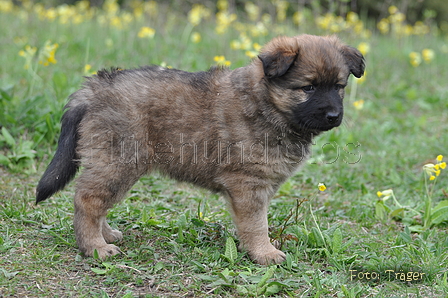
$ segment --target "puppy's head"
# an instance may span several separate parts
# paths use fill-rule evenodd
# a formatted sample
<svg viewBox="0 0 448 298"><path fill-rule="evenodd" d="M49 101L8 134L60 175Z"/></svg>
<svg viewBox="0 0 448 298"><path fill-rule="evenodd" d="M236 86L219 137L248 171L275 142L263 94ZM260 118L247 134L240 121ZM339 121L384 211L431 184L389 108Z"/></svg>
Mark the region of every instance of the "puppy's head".
<svg viewBox="0 0 448 298"><path fill-rule="evenodd" d="M344 91L350 73L358 78L363 75L365 66L362 54L356 49L345 45L336 37L323 37L308 35L302 35L294 37L279 37L268 43L262 50L256 63L263 74L262 80L269 93L269 99L279 112L283 114L291 128L298 131L304 130L318 132L329 130L340 125L343 117L343 105Z"/></svg>

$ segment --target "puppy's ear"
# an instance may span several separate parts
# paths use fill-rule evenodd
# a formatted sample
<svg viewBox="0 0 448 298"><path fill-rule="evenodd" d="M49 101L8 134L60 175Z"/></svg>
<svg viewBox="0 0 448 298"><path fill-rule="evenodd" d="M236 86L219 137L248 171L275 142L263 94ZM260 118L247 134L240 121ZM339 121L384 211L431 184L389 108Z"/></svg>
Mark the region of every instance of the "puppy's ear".
<svg viewBox="0 0 448 298"><path fill-rule="evenodd" d="M346 61L350 71L355 77L359 78L364 74L365 66L365 61L363 56L360 51L355 48L347 46L343 46L341 50L342 53L345 58Z"/></svg>
<svg viewBox="0 0 448 298"><path fill-rule="evenodd" d="M262 63L265 76L269 78L274 78L282 76L286 73L293 63L298 53L286 51L273 51L271 52L267 52L261 53L258 57Z"/></svg>

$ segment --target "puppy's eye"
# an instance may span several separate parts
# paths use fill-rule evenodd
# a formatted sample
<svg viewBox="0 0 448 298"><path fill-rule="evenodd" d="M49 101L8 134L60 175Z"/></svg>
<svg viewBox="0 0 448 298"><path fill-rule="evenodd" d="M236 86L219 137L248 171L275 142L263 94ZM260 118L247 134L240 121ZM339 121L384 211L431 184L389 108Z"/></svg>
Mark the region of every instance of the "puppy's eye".
<svg viewBox="0 0 448 298"><path fill-rule="evenodd" d="M316 86L310 85L306 86L305 86L301 88L304 92L309 93L311 93L315 91L316 90L315 87Z"/></svg>
<svg viewBox="0 0 448 298"><path fill-rule="evenodd" d="M344 89L345 87L345 86L340 84L336 84L334 87L335 90L338 91L341 89Z"/></svg>

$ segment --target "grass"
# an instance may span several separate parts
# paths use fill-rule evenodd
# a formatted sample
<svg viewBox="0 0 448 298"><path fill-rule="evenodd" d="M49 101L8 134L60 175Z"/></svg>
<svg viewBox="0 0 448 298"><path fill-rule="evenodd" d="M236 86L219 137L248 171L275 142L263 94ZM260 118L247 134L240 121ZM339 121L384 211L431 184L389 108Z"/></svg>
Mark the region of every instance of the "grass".
<svg viewBox="0 0 448 298"><path fill-rule="evenodd" d="M38 206L34 205L34 189L55 148L59 131L59 122L67 96L78 88L85 73L84 64L92 64L92 70L114 66L126 68L149 64L164 64L191 71L204 70L215 64L214 56L224 55L234 69L250 62L244 50L231 50L230 42L240 37L234 23L223 35L215 35L213 17L193 28L182 14L170 13L167 18L155 17L132 21L121 29L108 25L98 25L97 18L74 25L57 25L28 12L28 19L18 17L19 12L1 12L0 24L6 29L0 36L0 43L9 45L2 48L0 76L0 127L0 178L0 296L26 297L248 297L252 296L303 297L448 297L448 246L446 220L415 233L411 228L422 223L427 195L423 165L434 161L437 154L447 155L445 135L448 128L448 109L446 79L448 75L447 39L433 34L401 36L375 33L368 38L345 31L338 33L346 43L356 46L361 42L368 42L371 50L366 54L367 70L366 81L357 85L356 94L351 84L347 90L346 119L341 127L319 137L313 147L312 156L307 165L285 184L271 203L270 214L271 237L281 242L288 259L284 264L265 267L253 264L244 253L235 251L235 232L223 200L214 194L155 175L141 179L122 204L117 205L109 214L109 223L124 232L124 239L119 245L125 254L104 261L82 257L77 250L72 227L73 207L73 185ZM252 42L262 44L279 33L290 35L301 33L328 34L326 30L314 25L313 18L306 18L298 28L288 19L283 23L272 21L268 36L250 36ZM55 53L57 64L39 65L37 56L47 40L59 45ZM433 207L447 198L446 173L442 170L430 199ZM428 47L436 53L433 61L414 67L409 63L409 52L420 52ZM18 54L27 45L38 47L31 69L24 69L25 59ZM400 210L392 200L382 201L375 193L392 188L397 201L404 209ZM141 26L149 26L157 30L154 38L136 38ZM188 37L192 31L201 33L202 42L192 43ZM363 109L355 109L352 101L364 99ZM380 201L386 211L381 218L376 208ZM317 191L317 185L322 182L328 187L324 192ZM247 25L253 24L242 14L238 20ZM408 271L422 275L409 281ZM159 16L165 15L163 6L159 6ZM366 280L375 273L378 279Z"/></svg>

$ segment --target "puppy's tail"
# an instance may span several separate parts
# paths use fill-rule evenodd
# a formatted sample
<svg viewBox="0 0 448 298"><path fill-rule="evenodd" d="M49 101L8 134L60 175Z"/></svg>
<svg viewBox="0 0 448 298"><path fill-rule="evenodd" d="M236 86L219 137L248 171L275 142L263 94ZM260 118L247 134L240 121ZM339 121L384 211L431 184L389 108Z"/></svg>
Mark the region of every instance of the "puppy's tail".
<svg viewBox="0 0 448 298"><path fill-rule="evenodd" d="M79 138L78 129L81 121L85 115L87 106L82 104L80 105L71 106L64 114L61 121L62 123L61 133L58 142L58 148L53 158L39 182L36 191L36 204L46 199L58 191L64 188L66 184L72 180L76 173L79 167L79 163L76 151L77 143Z"/></svg>

